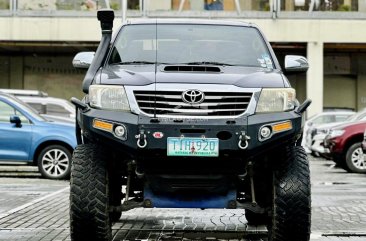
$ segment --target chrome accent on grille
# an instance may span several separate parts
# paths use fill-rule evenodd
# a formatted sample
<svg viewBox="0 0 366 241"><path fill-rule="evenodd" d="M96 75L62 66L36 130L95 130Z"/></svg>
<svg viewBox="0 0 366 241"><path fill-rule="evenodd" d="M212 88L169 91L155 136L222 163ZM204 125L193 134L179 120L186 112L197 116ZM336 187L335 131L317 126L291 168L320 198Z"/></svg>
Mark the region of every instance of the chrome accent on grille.
<svg viewBox="0 0 366 241"><path fill-rule="evenodd" d="M147 114L151 115L155 113L160 116L214 116L237 116L243 114L247 109L253 93L243 92L222 92L204 91L205 99L201 104L188 104L182 101L182 91L161 91L139 90L135 90L134 95L140 110Z"/></svg>

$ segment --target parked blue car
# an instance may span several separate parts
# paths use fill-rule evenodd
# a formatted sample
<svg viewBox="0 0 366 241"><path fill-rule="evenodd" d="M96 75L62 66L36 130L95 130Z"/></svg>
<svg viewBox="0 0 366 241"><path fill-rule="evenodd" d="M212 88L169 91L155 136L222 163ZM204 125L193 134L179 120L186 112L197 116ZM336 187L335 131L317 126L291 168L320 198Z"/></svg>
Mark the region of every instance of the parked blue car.
<svg viewBox="0 0 366 241"><path fill-rule="evenodd" d="M35 110L14 96L0 92L0 162L26 162L31 164L38 165L39 171L44 177L52 179L64 179L69 177L71 166L71 156L73 151L76 146L75 125L70 123L52 122L39 115Z"/></svg>

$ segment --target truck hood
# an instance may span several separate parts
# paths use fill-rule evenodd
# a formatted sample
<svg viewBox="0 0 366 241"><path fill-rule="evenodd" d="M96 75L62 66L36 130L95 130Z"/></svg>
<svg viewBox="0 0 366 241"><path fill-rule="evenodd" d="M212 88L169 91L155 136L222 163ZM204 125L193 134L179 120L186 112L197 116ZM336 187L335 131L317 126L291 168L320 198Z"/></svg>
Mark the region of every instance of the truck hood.
<svg viewBox="0 0 366 241"><path fill-rule="evenodd" d="M290 87L290 86L286 78L280 70L276 70L254 67L222 66L196 66L199 67L213 67L215 71L165 71L166 64L157 66L156 83L173 83L196 84L213 84L232 85L244 88L263 88L261 87L275 88ZM100 84L115 85L128 85L139 86L153 84L155 81L155 65L128 65L120 66L116 65L104 68L97 73L96 82Z"/></svg>

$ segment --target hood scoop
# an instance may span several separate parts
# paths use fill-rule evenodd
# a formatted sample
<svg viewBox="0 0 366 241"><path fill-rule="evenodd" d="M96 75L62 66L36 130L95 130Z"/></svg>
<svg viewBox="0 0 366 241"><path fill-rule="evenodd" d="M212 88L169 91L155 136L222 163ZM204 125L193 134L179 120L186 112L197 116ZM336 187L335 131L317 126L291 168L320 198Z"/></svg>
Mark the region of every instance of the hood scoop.
<svg viewBox="0 0 366 241"><path fill-rule="evenodd" d="M164 67L164 71L169 72L212 72L217 73L221 72L221 69L219 67L213 66L201 66L183 65L172 65L170 66L166 66Z"/></svg>

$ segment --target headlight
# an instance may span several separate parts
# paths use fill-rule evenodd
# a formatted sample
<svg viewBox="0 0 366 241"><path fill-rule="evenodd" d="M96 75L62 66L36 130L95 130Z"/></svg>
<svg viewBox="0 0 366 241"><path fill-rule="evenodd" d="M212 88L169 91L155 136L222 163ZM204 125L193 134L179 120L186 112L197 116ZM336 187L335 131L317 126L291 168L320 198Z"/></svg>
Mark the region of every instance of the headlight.
<svg viewBox="0 0 366 241"><path fill-rule="evenodd" d="M261 92L256 111L257 113L270 112L280 112L285 111L292 110L295 108L296 98L296 91L292 88L263 88Z"/></svg>
<svg viewBox="0 0 366 241"><path fill-rule="evenodd" d="M345 130L331 130L329 134L330 139L331 138L334 138L340 136L344 134Z"/></svg>
<svg viewBox="0 0 366 241"><path fill-rule="evenodd" d="M127 97L125 90L123 86L98 85L91 85L89 88L89 94L90 106L100 109L120 111L130 111L130 109Z"/></svg>

